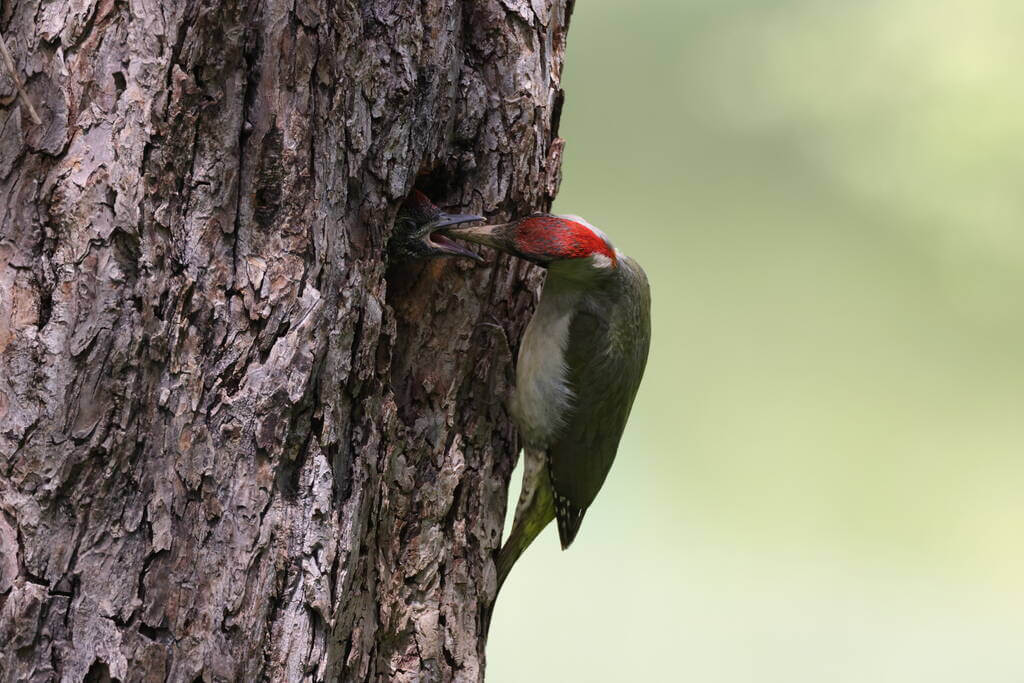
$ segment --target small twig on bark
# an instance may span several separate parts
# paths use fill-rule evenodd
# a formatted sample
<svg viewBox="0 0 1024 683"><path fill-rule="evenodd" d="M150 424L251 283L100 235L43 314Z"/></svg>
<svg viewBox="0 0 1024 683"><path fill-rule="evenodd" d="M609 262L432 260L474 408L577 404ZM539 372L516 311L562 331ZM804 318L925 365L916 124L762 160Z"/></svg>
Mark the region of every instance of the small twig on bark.
<svg viewBox="0 0 1024 683"><path fill-rule="evenodd" d="M0 32L0 52L9 71L13 80L21 100L25 105L33 122L37 125L41 125L42 122L30 100L24 90L20 79L17 74L14 62L9 52L2 34Z"/></svg>

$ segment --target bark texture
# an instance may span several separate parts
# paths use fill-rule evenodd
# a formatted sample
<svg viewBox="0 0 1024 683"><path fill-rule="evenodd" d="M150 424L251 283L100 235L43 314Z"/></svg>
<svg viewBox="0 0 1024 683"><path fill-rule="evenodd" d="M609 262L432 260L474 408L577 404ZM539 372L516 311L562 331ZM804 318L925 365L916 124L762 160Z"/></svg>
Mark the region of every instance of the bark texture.
<svg viewBox="0 0 1024 683"><path fill-rule="evenodd" d="M493 553L499 543L516 437L503 404L512 358L496 321L516 340L533 302L535 275L526 267L492 255L488 266L450 260L387 264L385 247L398 206L415 184L444 207L506 217L549 207L558 186L561 142L557 137L562 54L572 0L312 0L241 2L213 0L16 0L0 4L0 27L43 124L31 123L6 72L0 84L0 680L476 680L484 673L483 614L495 595Z"/></svg>

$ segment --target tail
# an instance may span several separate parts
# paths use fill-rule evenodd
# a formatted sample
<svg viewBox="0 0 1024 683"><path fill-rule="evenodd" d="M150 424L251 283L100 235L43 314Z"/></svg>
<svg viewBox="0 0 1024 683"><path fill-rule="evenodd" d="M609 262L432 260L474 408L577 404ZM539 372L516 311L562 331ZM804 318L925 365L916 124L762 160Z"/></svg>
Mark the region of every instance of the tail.
<svg viewBox="0 0 1024 683"><path fill-rule="evenodd" d="M543 451L524 449L524 471L522 491L517 505L512 529L496 560L497 576L497 585L495 599L515 563L534 539L555 518L555 508L552 488L549 479L546 455ZM484 636L488 634L495 603L491 602L483 608L481 616Z"/></svg>
<svg viewBox="0 0 1024 683"><path fill-rule="evenodd" d="M524 475L522 492L517 505L513 527L496 560L497 572L497 585L499 591L516 561L537 536L556 517L552 490L548 476L545 452L526 449L524 453Z"/></svg>

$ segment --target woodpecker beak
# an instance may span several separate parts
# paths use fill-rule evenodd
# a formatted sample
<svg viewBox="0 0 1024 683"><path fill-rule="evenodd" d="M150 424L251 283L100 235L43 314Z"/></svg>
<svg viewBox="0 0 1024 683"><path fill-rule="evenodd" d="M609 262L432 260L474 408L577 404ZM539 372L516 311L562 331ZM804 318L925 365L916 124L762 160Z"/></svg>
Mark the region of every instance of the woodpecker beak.
<svg viewBox="0 0 1024 683"><path fill-rule="evenodd" d="M503 251L509 251L506 233L507 224L490 225L452 228L445 229L445 233L449 236L457 239L484 245Z"/></svg>
<svg viewBox="0 0 1024 683"><path fill-rule="evenodd" d="M454 226L466 223L477 222L485 220L483 216L464 214L449 214L442 212L439 217L425 226L426 230L426 235L424 239L433 252L467 257L482 263L485 259L475 252L449 239L445 233Z"/></svg>

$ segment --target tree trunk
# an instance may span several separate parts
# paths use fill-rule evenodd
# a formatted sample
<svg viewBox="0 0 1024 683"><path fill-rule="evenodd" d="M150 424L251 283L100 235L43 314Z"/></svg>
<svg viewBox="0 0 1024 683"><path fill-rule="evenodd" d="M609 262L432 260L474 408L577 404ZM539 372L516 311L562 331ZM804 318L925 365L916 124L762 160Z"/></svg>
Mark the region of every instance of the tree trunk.
<svg viewBox="0 0 1024 683"><path fill-rule="evenodd" d="M532 303L537 276L527 267L488 253L489 266L451 260L387 264L386 244L398 207L414 184L446 208L504 217L548 208L558 186L561 142L557 137L562 55L572 0L364 0L237 3L217 0L16 0L2 4L0 26L42 125L32 124L0 62L0 653L0 680L475 680L484 674L485 614L496 593L493 556L500 539L516 436L504 408L511 362L507 339L518 339Z"/></svg>

